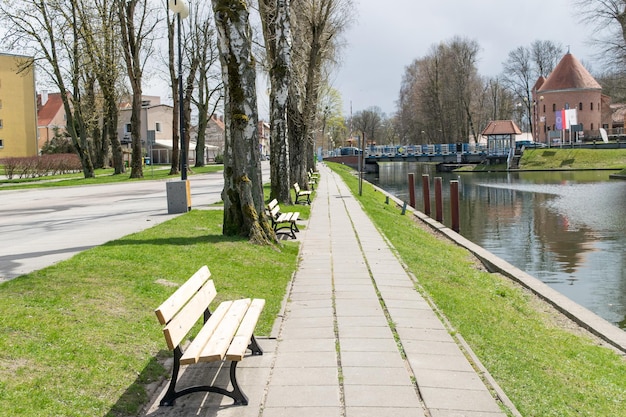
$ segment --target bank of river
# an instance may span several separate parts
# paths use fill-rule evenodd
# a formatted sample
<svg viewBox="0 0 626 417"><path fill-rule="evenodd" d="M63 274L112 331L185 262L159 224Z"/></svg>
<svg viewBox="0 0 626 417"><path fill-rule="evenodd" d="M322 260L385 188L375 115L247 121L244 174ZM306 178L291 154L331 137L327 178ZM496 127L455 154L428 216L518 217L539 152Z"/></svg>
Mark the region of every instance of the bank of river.
<svg viewBox="0 0 626 417"><path fill-rule="evenodd" d="M459 180L461 233L465 237L519 268L536 277L564 295L621 328L626 328L626 261L623 256L626 245L626 181L609 181L610 171L576 171L493 173L436 173L432 165L393 162L381 164L379 173L365 178L403 200L408 200L408 172L414 173L417 178L416 185L417 209L423 210L421 175L442 176L444 185L444 224L449 225L449 180Z"/></svg>

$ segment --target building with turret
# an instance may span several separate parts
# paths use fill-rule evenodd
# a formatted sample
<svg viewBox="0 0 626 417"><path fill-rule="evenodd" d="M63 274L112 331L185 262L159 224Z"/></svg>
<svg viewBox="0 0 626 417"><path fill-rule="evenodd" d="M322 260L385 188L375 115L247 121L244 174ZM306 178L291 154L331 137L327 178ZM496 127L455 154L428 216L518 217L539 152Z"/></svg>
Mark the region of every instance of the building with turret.
<svg viewBox="0 0 626 417"><path fill-rule="evenodd" d="M535 142L552 143L573 138L592 137L598 137L600 128L611 128L611 98L602 94L602 87L579 61L571 53L567 53L561 60L547 78L539 77L533 89L533 123L536 128L533 134Z"/></svg>

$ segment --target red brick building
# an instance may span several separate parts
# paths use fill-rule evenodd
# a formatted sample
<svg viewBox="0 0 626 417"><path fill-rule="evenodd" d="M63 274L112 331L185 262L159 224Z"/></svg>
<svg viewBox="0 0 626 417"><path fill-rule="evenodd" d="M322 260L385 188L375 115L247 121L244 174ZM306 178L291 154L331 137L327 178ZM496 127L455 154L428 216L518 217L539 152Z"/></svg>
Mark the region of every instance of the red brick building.
<svg viewBox="0 0 626 417"><path fill-rule="evenodd" d="M561 60L547 79L542 77L538 79L533 89L533 101L536 105L533 108L534 125L537 127L533 133L535 142L547 143L550 139L554 140L561 137L570 138L570 131L574 132L578 129L582 129L582 135L586 137L599 136L599 127L610 128L612 113L610 107L611 101L610 97L603 95L601 86L576 58L569 52ZM558 129L557 116L555 112L569 109L576 109L577 120L574 126L564 132Z"/></svg>

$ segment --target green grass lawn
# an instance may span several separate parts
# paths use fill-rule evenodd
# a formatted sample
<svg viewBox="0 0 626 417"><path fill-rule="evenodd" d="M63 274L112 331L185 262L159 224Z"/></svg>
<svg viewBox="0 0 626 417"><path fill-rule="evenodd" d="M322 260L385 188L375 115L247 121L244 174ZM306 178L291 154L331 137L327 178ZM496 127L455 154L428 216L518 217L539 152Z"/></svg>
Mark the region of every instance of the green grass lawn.
<svg viewBox="0 0 626 417"><path fill-rule="evenodd" d="M0 416L133 416L148 399L143 385L165 373L157 359L169 354L154 311L174 290L202 265L209 265L220 299L247 297L266 298L266 305L257 328L257 335L268 335L279 311L287 286L296 267L298 246L295 242L283 241L282 250L251 245L245 239L222 236L222 210L195 210L152 228L83 252L66 261L0 285Z"/></svg>
<svg viewBox="0 0 626 417"><path fill-rule="evenodd" d="M330 167L341 175L377 226L391 242L411 272L417 277L418 289L430 297L456 330L467 342L524 417L569 416L626 416L626 364L623 357L608 348L602 347L585 333L574 331L564 324L570 323L536 297L499 274L492 274L479 267L468 251L438 237L407 215L403 216L400 208L386 204L384 195L365 182L362 196L358 198L358 184L353 172L344 165L328 163Z"/></svg>
<svg viewBox="0 0 626 417"><path fill-rule="evenodd" d="M546 148L540 149L530 149L525 151L522 157L520 168L523 169L624 169L626 166L626 149L600 149L596 150L590 149Z"/></svg>

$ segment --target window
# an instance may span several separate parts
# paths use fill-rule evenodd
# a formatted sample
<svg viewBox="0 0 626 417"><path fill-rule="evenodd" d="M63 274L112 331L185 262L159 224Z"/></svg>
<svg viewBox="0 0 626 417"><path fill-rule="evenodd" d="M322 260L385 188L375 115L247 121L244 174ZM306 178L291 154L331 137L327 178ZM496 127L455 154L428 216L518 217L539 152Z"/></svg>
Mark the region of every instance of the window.
<svg viewBox="0 0 626 417"><path fill-rule="evenodd" d="M583 109L583 103L581 102L579 102L579 106L577 107L579 107L579 111L582 111Z"/></svg>
<svg viewBox="0 0 626 417"><path fill-rule="evenodd" d="M0 139L0 149L4 147L3 139Z"/></svg>
<svg viewBox="0 0 626 417"><path fill-rule="evenodd" d="M593 111L594 109L593 102L591 102L590 105L590 110Z"/></svg>
<svg viewBox="0 0 626 417"><path fill-rule="evenodd" d="M591 130L594 130L594 125L592 122L590 128L591 126Z"/></svg>
<svg viewBox="0 0 626 417"><path fill-rule="evenodd" d="M129 122L127 125L126 123L125 129L125 133L131 133L131 125Z"/></svg>
<svg viewBox="0 0 626 417"><path fill-rule="evenodd" d="M155 128L156 132L161 132L161 124L160 122L156 122L156 126Z"/></svg>
<svg viewBox="0 0 626 417"><path fill-rule="evenodd" d="M0 129L3 128L3 121L4 120L0 119Z"/></svg>
<svg viewBox="0 0 626 417"><path fill-rule="evenodd" d="M2 109L2 101L0 98L0 109Z"/></svg>
<svg viewBox="0 0 626 417"><path fill-rule="evenodd" d="M543 108L543 112L545 115L546 110L546 106L544 103Z"/></svg>
<svg viewBox="0 0 626 417"><path fill-rule="evenodd" d="M552 106L552 110L553 112L556 111L556 104L553 104Z"/></svg>

